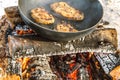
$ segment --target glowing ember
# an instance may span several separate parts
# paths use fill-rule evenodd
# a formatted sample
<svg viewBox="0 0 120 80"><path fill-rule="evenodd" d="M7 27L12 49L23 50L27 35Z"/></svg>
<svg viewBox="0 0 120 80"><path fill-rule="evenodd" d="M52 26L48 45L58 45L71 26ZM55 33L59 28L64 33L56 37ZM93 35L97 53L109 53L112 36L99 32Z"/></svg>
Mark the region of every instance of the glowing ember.
<svg viewBox="0 0 120 80"><path fill-rule="evenodd" d="M92 80L91 69L89 62L91 57L93 54L91 53L87 53L81 54L83 53L79 53L75 54L69 55L60 56L62 55L58 56L53 56L49 58L51 58L50 63L51 69L53 70L54 74L56 74L60 80L80 80L78 79L83 80Z"/></svg>
<svg viewBox="0 0 120 80"><path fill-rule="evenodd" d="M19 35L32 34L33 32L33 30L29 29L31 30L25 30L27 31L21 30L16 30L16 33Z"/></svg>
<svg viewBox="0 0 120 80"><path fill-rule="evenodd" d="M70 80L77 80L77 73L78 73L77 69L75 70L71 73L67 75L67 78ZM72 67L75 66L75 63L71 63L73 64L70 64L70 69L74 68Z"/></svg>
<svg viewBox="0 0 120 80"><path fill-rule="evenodd" d="M90 76L89 75L89 80L93 80L92 77L92 73L91 75L92 72L90 66L91 65L87 65L87 69L88 73Z"/></svg>

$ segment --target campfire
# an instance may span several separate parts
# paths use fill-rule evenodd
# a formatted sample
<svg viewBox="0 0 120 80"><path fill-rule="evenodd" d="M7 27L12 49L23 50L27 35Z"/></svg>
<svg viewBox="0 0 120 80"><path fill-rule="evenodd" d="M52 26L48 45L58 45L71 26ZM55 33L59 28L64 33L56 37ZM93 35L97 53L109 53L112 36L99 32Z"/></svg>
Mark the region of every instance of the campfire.
<svg viewBox="0 0 120 80"><path fill-rule="evenodd" d="M0 24L2 26L3 30L2 35L4 35L2 38L3 48L0 48L3 54L2 57L5 60L1 60L0 67L0 80L52 80L113 80L111 79L116 80L120 79L118 76L119 76L119 71L116 71L120 69L119 64L119 58L118 54L114 54L117 48L117 34L115 29L100 27L100 26L91 34L83 38L78 39L80 40L76 40L65 42L54 42L46 40L39 38L41 37L27 25L21 21L21 19L19 15L17 16L17 20L15 16L9 17L7 14L7 17L5 16L1 19ZM18 10L17 7L13 7L17 10L15 11L9 12L6 14L16 13L18 14ZM113 73L117 73L117 76L115 75ZM12 7L9 8L13 11ZM12 20L13 22L10 21Z"/></svg>
<svg viewBox="0 0 120 80"><path fill-rule="evenodd" d="M13 63L10 63L12 67L12 71L9 71L9 69L6 70L8 70L6 74L1 67L1 80L22 80L20 79L27 80L43 80L47 79L54 80L92 80L96 79L103 80L103 79L110 80L112 79L112 77L116 79L115 80L119 79L119 77L115 76L113 73L117 72L116 74L119 75L119 74L120 73L115 70L120 68L119 67L119 66L114 70L116 71L111 71L116 65L119 65L117 62L118 58L119 59L116 55L112 54L100 53L95 53L86 52L82 53L78 53L63 55L59 55L48 57L26 57L18 58L14 61L11 62ZM114 75L111 77L108 74L111 72L110 74ZM103 74L105 76L102 76ZM16 67L13 66L15 65ZM110 65L111 63L111 67ZM9 66L8 68L10 68ZM99 76L100 74L101 76ZM2 76L3 75L5 76Z"/></svg>

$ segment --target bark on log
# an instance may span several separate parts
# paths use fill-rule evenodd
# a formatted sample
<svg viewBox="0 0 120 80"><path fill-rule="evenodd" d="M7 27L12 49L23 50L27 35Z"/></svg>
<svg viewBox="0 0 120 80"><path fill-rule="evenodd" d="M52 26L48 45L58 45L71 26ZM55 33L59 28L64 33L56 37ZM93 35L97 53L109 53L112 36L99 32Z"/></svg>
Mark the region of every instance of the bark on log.
<svg viewBox="0 0 120 80"><path fill-rule="evenodd" d="M6 37L5 39L6 35L5 36L6 32L6 31L9 26L9 24L5 21L7 20L6 16L3 16L0 20L0 58L5 58L6 54L6 50L5 52L6 48L6 42L5 44Z"/></svg>
<svg viewBox="0 0 120 80"><path fill-rule="evenodd" d="M11 55L16 55L20 56L27 55L44 55L48 56L57 55L68 54L82 52L98 52L111 53L116 52L117 48L117 34L115 29L107 28L109 29L100 29L95 31L91 34L83 38L76 40L65 42L56 42L44 40L40 38L41 37L37 35L33 35L25 37L19 37L9 36L8 41L9 51Z"/></svg>
<svg viewBox="0 0 120 80"><path fill-rule="evenodd" d="M19 11L17 6L10 6L12 7L8 7L4 9L9 23L12 30L13 28L14 30L14 27L18 24L24 23L23 22L23 21L20 16Z"/></svg>

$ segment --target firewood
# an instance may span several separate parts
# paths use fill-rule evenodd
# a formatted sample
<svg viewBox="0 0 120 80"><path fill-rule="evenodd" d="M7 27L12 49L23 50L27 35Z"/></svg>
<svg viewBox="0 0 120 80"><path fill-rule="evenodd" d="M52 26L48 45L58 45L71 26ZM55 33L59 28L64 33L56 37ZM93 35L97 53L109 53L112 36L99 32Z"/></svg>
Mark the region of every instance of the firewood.
<svg viewBox="0 0 120 80"><path fill-rule="evenodd" d="M5 58L6 54L6 50L5 52L6 48L6 42L5 44L6 40L5 42L6 38L6 30L8 29L9 25L6 21L7 19L5 15L0 19L0 58Z"/></svg>
<svg viewBox="0 0 120 80"><path fill-rule="evenodd" d="M111 52L115 52L117 48L117 34L115 29L107 28L109 29L100 29L95 31L91 34L85 37L84 36L84 41L83 38L81 39L65 42L56 42L45 40L39 37L41 36L37 35L32 35L28 36L20 37L9 36L8 41L9 50L10 54L15 55L23 56L24 55L44 55L48 56L57 55L66 54L82 52L103 52L107 53Z"/></svg>
<svg viewBox="0 0 120 80"><path fill-rule="evenodd" d="M94 80L98 79L101 80L105 79L106 80L111 80L111 77L107 74L106 73L104 70L105 69L109 70L107 69L109 68L101 67L101 64L98 62L101 60L98 61L95 56L92 56L90 63L92 70L93 75L92 73L92 75L94 79ZM106 64L105 66L107 66Z"/></svg>
<svg viewBox="0 0 120 80"><path fill-rule="evenodd" d="M14 28L19 22L19 24L23 23L23 22L20 16L19 11L17 6L11 6L13 7L9 7L5 8L5 12L7 16L7 19L10 21L8 21L10 25L11 29L15 29Z"/></svg>
<svg viewBox="0 0 120 80"><path fill-rule="evenodd" d="M101 80L105 79L108 80L112 80L113 77L114 80L118 80L117 76L118 78L119 76L119 70L118 66L120 65L119 60L119 56L118 58L117 54L110 53L106 55L106 53L94 53L94 55L92 57L90 62L92 63L90 63L92 68L93 73L96 73L94 74L93 75L96 80L96 77L100 77L101 79ZM116 75L113 74L116 72Z"/></svg>

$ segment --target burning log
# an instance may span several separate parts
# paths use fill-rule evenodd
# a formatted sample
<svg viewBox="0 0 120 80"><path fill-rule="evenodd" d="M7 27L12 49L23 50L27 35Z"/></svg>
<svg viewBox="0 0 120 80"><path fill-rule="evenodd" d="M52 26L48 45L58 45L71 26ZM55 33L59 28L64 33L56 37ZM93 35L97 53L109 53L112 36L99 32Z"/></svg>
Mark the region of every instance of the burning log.
<svg viewBox="0 0 120 80"><path fill-rule="evenodd" d="M34 80L32 79L37 80L43 80L47 79L54 80L56 77L52 72L50 68L47 60L46 57L31 57L33 58L27 57L23 57L25 58L18 58L17 61L21 63L22 67L22 75L21 76L23 80Z"/></svg>
<svg viewBox="0 0 120 80"><path fill-rule="evenodd" d="M85 53L81 54L83 53L78 53L73 55L77 55L73 57L74 56L70 56L73 54L68 54L63 56L64 55L61 55L57 56L59 55L53 56L51 56L50 59L51 59L49 63L54 74L56 74L60 80L93 80L92 76L89 74L92 74L91 69L89 65L89 61L88 59L90 53ZM87 56L83 54L85 54L89 55Z"/></svg>
<svg viewBox="0 0 120 80"><path fill-rule="evenodd" d="M116 57L116 54L112 54L111 52L111 54L99 53L94 53L94 56L92 56L90 66L91 64L92 70L93 70L95 74L93 74L94 78L95 79L100 78L101 80L105 79L110 80L113 78L108 74L112 71L113 68L117 66L119 58L120 57ZM120 75L115 75L118 76Z"/></svg>
<svg viewBox="0 0 120 80"><path fill-rule="evenodd" d="M100 29L95 31L91 34L85 37L84 40L76 40L65 42L55 42L42 39L41 39L39 35L35 35L20 37L9 36L8 41L9 50L10 54L21 56L26 55L44 55L48 56L57 55L73 53L76 53L81 51L82 52L107 52L105 53L111 52L115 52L117 48L117 34L115 29L110 29L110 28L108 29Z"/></svg>
<svg viewBox="0 0 120 80"><path fill-rule="evenodd" d="M0 20L0 58L5 58L6 54L6 50L5 52L6 48L6 42L5 44L6 40L6 30L8 29L9 25L6 21L7 21L7 20L6 16L3 16Z"/></svg>
<svg viewBox="0 0 120 80"><path fill-rule="evenodd" d="M6 51L6 40L7 34L6 36L7 32L6 32L9 27L9 24L8 24L6 16L3 16L0 20L0 80L20 80L20 77L19 76L15 74L16 75L11 75L7 74L7 70L6 69L8 66L8 61L7 57L8 55Z"/></svg>
<svg viewBox="0 0 120 80"><path fill-rule="evenodd" d="M0 80L20 80L20 76L16 74L13 74L7 73L6 67L7 68L9 63L8 62L7 58L1 58L0 61Z"/></svg>

